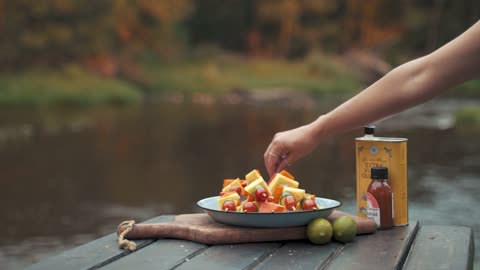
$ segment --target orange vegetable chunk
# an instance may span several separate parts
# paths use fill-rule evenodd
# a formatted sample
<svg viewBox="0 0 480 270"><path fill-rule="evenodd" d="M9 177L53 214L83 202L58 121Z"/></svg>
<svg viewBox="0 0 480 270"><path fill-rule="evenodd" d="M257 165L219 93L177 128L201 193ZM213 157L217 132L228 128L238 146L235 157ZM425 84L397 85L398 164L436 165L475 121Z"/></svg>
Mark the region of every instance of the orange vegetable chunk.
<svg viewBox="0 0 480 270"><path fill-rule="evenodd" d="M283 212L285 211L285 207L281 205L273 203L265 202L264 202L260 204L259 210L258 212L268 213L277 212Z"/></svg>
<svg viewBox="0 0 480 270"><path fill-rule="evenodd" d="M279 173L293 180L295 180L295 177L287 171L285 170L283 170Z"/></svg>

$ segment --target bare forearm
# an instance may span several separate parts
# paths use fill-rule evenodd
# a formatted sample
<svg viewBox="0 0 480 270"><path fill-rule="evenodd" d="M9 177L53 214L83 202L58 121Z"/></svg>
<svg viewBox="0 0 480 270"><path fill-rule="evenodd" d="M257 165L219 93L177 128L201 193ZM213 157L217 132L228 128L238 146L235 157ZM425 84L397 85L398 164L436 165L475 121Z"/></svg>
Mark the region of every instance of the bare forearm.
<svg viewBox="0 0 480 270"><path fill-rule="evenodd" d="M386 117L423 102L456 85L480 75L480 22L477 22L474 26L448 44L429 55L404 64L390 72L381 79L354 97L327 114L321 116L315 121L310 124L276 134L264 154L265 164L270 176L284 169L311 152L324 138L353 129Z"/></svg>
<svg viewBox="0 0 480 270"><path fill-rule="evenodd" d="M429 99L440 91L439 87L446 89L446 85L442 86L430 83L430 77L427 60L424 58L420 58L399 67L393 70L381 79L354 97L344 103L329 113L318 118L313 124L319 136L323 137L345 132L386 117L423 102Z"/></svg>
<svg viewBox="0 0 480 270"><path fill-rule="evenodd" d="M424 102L462 82L477 77L480 73L480 21L459 37L431 54L404 64L393 70L381 79L354 97L327 114L320 117L311 124L314 137L320 138L348 131L397 113Z"/></svg>

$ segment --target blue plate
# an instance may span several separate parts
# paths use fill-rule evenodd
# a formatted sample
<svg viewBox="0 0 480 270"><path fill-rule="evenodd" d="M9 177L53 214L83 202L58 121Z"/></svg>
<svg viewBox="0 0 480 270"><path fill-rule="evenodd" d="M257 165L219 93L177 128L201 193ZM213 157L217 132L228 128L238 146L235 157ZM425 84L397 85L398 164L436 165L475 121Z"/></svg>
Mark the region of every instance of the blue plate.
<svg viewBox="0 0 480 270"><path fill-rule="evenodd" d="M280 227L288 227L305 226L312 220L316 218L324 218L329 216L335 208L341 206L341 202L335 200L323 198L316 198L315 200L318 205L323 207L323 209L300 211L269 213L255 213L229 212L218 210L217 201L219 196L202 199L196 203L201 208L213 219L218 222L226 224L247 227L262 227L267 228Z"/></svg>

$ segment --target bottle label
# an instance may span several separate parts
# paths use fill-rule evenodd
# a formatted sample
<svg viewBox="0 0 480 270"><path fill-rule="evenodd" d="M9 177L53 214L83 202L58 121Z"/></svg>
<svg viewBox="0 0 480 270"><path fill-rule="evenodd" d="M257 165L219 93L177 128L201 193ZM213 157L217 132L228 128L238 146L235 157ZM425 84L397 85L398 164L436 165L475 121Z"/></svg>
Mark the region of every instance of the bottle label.
<svg viewBox="0 0 480 270"><path fill-rule="evenodd" d="M373 220L377 225L377 227L380 227L381 219L380 212L380 208L378 203L374 196L371 193L367 192L367 218Z"/></svg>

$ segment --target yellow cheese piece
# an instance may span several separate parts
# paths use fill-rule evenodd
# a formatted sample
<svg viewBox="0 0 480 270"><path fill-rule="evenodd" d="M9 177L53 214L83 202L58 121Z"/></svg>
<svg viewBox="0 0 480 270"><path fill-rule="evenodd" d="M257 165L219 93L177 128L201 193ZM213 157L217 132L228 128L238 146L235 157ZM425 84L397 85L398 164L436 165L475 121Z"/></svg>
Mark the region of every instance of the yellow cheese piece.
<svg viewBox="0 0 480 270"><path fill-rule="evenodd" d="M276 175L273 180L272 180L268 186L268 190L270 194L274 194L275 190L278 185L284 185L288 187L298 188L299 184L300 183L296 181L285 176L281 174L276 174Z"/></svg>
<svg viewBox="0 0 480 270"><path fill-rule="evenodd" d="M222 189L223 192L229 192L231 187L238 186L242 186L241 182L239 178L237 178L237 179L233 181Z"/></svg>
<svg viewBox="0 0 480 270"><path fill-rule="evenodd" d="M243 212L243 206L246 202L246 200L242 202L241 201L240 205L237 206L236 209L237 212Z"/></svg>
<svg viewBox="0 0 480 270"><path fill-rule="evenodd" d="M260 178L252 182L245 187L245 191L251 195L252 196L254 196L255 190L256 192L256 187L260 185L261 186L266 190L269 196L270 196L271 193L268 193L268 188L266 183L262 177L260 177Z"/></svg>
<svg viewBox="0 0 480 270"><path fill-rule="evenodd" d="M289 187L285 186L283 190L283 193L289 193L294 197L297 202L302 200L304 198L305 194L305 190L296 188Z"/></svg>
<svg viewBox="0 0 480 270"><path fill-rule="evenodd" d="M259 178L263 178L262 177L259 171L255 169L253 170L245 176L247 184L247 185L256 180Z"/></svg>
<svg viewBox="0 0 480 270"><path fill-rule="evenodd" d="M240 201L240 197L237 192L232 192L232 194L226 195L219 198L217 202L218 208L219 210L223 210L222 207L224 202L229 200L234 201L235 205L239 205Z"/></svg>

